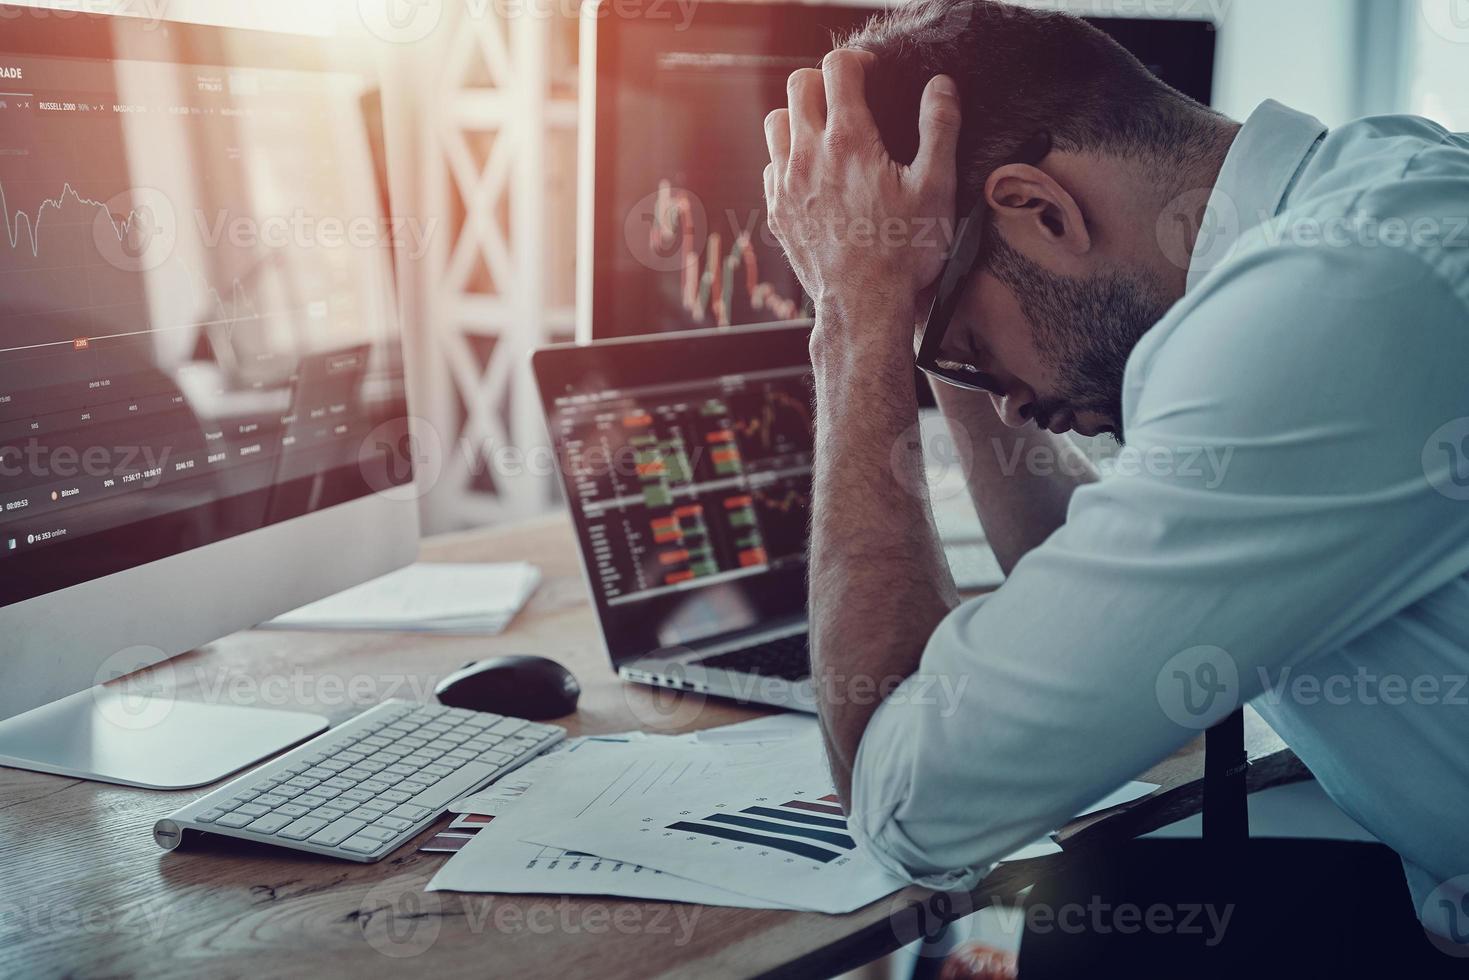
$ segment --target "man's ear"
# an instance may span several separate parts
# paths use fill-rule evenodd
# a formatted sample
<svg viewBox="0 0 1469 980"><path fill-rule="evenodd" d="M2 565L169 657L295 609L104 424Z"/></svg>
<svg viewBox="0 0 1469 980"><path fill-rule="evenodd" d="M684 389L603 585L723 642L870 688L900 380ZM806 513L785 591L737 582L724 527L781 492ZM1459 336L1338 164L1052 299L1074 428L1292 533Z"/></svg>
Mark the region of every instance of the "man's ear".
<svg viewBox="0 0 1469 980"><path fill-rule="evenodd" d="M1000 231L1010 244L1028 255L1051 258L1047 265L1068 266L1087 255L1092 249L1091 233L1080 205L1066 189L1040 168L1024 164L1009 164L998 169L990 175L985 186L985 194Z"/></svg>

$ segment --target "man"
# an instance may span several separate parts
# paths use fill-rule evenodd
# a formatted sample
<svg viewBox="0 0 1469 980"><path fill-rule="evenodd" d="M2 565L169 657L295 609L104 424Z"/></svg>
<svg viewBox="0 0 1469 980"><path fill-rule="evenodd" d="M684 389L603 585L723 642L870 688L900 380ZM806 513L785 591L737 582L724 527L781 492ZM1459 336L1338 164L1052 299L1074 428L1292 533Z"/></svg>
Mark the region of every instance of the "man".
<svg viewBox="0 0 1469 980"><path fill-rule="evenodd" d="M790 76L789 107L767 118L769 219L814 305L818 444L811 558L813 657L830 760L854 830L887 868L946 889L973 885L998 858L1050 829L1251 699L1342 808L1401 855L1417 911L1435 934L1469 944L1469 495L1469 141L1420 118L1382 117L1330 130L1310 116L1267 102L1242 126L1186 99L1084 21L980 0L925 0L877 19L814 69ZM915 339L946 257L931 228L949 227L984 202L988 246L947 332L944 349L987 393L935 383L985 529L1009 580L987 601L958 602L922 486L911 375ZM1127 446L1103 480L1064 435L1111 432ZM866 694L886 678L909 678L882 700ZM1050 141L1039 160L1018 159L1038 135Z"/></svg>

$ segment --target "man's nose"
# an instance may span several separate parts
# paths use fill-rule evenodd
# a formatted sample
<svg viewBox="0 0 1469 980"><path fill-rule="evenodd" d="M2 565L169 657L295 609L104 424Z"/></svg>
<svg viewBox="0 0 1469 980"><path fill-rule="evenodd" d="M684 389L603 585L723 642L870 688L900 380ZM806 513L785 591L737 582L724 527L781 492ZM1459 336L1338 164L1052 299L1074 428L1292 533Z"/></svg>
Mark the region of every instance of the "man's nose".
<svg viewBox="0 0 1469 980"><path fill-rule="evenodd" d="M1034 392L1025 385L1016 384L1009 387L1002 393L991 393L991 398L998 415L1007 426L1017 428L1025 426L1032 418L1035 399Z"/></svg>

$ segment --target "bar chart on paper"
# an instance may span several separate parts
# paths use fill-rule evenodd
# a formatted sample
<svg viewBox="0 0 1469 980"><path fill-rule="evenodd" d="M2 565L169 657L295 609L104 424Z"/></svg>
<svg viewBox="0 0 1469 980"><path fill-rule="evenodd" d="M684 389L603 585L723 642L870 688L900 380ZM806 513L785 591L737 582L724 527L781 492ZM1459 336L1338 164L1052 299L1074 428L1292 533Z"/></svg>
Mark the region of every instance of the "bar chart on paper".
<svg viewBox="0 0 1469 980"><path fill-rule="evenodd" d="M858 908L899 888L903 882L885 872L861 852L849 830L819 754L788 761L739 766L738 775L688 774L686 762L670 758L657 746L623 753L617 771L600 770L582 760L571 760L563 775L585 780L601 780L597 797L577 812L546 822L530 835L536 842L632 862L748 895L811 910L838 913Z"/></svg>

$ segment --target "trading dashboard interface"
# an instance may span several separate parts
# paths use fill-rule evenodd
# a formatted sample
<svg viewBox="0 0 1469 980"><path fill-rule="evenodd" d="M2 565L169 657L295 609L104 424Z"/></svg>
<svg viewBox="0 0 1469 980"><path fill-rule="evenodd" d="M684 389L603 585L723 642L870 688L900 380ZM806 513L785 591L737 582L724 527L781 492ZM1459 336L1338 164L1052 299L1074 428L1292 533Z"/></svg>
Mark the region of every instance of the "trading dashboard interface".
<svg viewBox="0 0 1469 980"><path fill-rule="evenodd" d="M762 122L769 111L787 105L786 80L793 70L817 66L836 38L864 25L880 8L801 3L699 3L686 19L673 15L674 5L628 0L597 23L595 148L591 248L581 259L591 274L591 335L603 339L691 329L800 320L808 315L808 303L766 221L762 175L768 160ZM1213 25L1202 21L1099 18L1091 20L1172 85L1207 105L1211 95L1215 34Z"/></svg>
<svg viewBox="0 0 1469 980"><path fill-rule="evenodd" d="M804 613L806 552L812 473L812 379L804 354L804 331L796 331L797 343L784 336L773 343L790 346L793 359L730 356L725 370L703 376L692 371L683 352L666 348L643 351L641 363L665 365L670 380L603 378L601 387L545 386L552 431L592 585L615 656L639 654ZM597 351L568 357L597 358ZM746 341L759 349L760 337Z"/></svg>
<svg viewBox="0 0 1469 980"><path fill-rule="evenodd" d="M43 20L16 14L0 36L0 606L32 598L351 500L412 479L396 452L406 410L391 278L394 226L385 216L364 107L372 88L360 75L281 63L292 42L257 35L88 17Z"/></svg>

